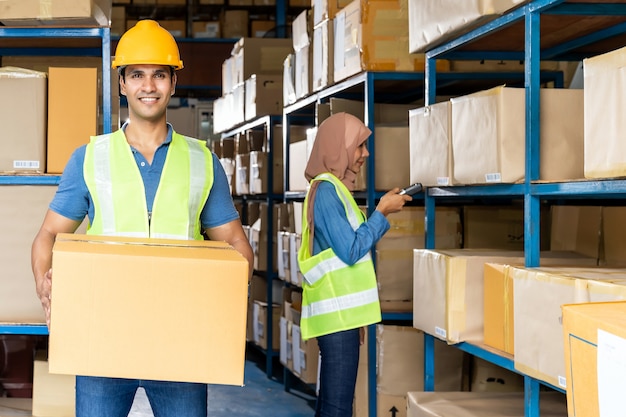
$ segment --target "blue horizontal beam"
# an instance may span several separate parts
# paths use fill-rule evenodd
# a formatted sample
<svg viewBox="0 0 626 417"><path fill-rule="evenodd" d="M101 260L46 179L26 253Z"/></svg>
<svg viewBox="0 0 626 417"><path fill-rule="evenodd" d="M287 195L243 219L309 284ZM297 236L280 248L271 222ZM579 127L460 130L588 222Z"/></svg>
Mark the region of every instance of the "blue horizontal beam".
<svg viewBox="0 0 626 417"><path fill-rule="evenodd" d="M62 28L33 26L35 27L0 27L0 38L100 38L104 37L106 28Z"/></svg>
<svg viewBox="0 0 626 417"><path fill-rule="evenodd" d="M4 324L0 323L0 334L25 335L48 335L48 329L45 324L37 325L15 324Z"/></svg>
<svg viewBox="0 0 626 417"><path fill-rule="evenodd" d="M487 185L454 186L448 187L435 187L427 189L429 197L474 197L497 196L507 196L505 197L517 196L521 197L524 193L524 184L491 184Z"/></svg>
<svg viewBox="0 0 626 417"><path fill-rule="evenodd" d="M61 177L56 175L0 175L0 185L58 185Z"/></svg>

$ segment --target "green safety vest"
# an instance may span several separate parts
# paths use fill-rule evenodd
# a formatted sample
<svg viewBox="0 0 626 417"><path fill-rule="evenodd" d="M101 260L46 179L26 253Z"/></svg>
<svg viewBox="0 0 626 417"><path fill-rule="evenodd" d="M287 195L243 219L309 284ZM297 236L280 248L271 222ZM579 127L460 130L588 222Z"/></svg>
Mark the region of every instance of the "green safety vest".
<svg viewBox="0 0 626 417"><path fill-rule="evenodd" d="M301 324L301 334L303 340L340 331L358 328L381 321L381 314L376 277L370 252L353 265L348 265L338 258L331 247L311 257L309 245L310 230L307 219L308 194L304 201L302 243L298 253L298 264L304 277L303 285ZM311 180L331 182L344 206L346 215L355 232L365 220L365 216L358 207L350 192L340 180L332 174L324 173Z"/></svg>
<svg viewBox="0 0 626 417"><path fill-rule="evenodd" d="M143 181L130 147L121 128L113 133L92 137L86 149L83 171L85 181L94 203L94 217L87 230L87 234L177 239L188 240L202 240L200 214L208 198L213 182L213 161L211 153L203 142L173 132L162 174L155 196L151 216L148 212Z"/></svg>

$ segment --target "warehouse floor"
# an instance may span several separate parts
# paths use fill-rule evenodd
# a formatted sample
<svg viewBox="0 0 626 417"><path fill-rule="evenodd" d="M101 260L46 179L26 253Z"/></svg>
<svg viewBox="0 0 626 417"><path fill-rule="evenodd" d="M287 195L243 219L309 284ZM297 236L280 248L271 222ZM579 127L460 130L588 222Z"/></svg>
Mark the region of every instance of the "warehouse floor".
<svg viewBox="0 0 626 417"><path fill-rule="evenodd" d="M208 417L215 417L310 417L314 415L315 399L314 394L310 388L301 384L292 388L287 392L282 381L282 366L277 364L273 367L278 375L272 379L268 378L265 372L265 357L255 347L248 347L244 372L244 387L216 385L210 385L208 392ZM139 390L129 417L152 417L153 415L144 392Z"/></svg>
<svg viewBox="0 0 626 417"><path fill-rule="evenodd" d="M269 379L265 372L265 356L254 347L248 346L244 374L244 387L212 385L208 387L208 417L215 417L310 417L314 415L315 399L312 388L301 383L296 383L287 392L282 381L283 367L276 361L273 367L276 371L275 377ZM31 402L30 398L0 398L0 417L31 417ZM153 417L145 392L141 388L137 394L129 417Z"/></svg>

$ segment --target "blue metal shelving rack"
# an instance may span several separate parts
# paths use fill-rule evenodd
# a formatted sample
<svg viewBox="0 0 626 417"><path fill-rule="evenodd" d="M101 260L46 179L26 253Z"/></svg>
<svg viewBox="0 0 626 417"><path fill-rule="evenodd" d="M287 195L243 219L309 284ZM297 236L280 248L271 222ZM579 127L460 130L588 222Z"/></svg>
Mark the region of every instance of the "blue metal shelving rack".
<svg viewBox="0 0 626 417"><path fill-rule="evenodd" d="M110 31L108 27L87 28L43 27L0 27L0 56L93 56L102 58L102 99L103 133L110 133L112 124L111 111L111 81L110 62L111 54ZM58 185L61 177L56 175L5 175L0 177L0 185ZM0 323L0 334L43 335L48 335L48 330L46 324L26 324ZM59 47L43 47L34 45L27 47L5 47L1 42L5 39L59 40ZM63 46L63 39L82 40L89 46L81 46L79 40L74 47ZM98 46L93 46L91 40L97 40Z"/></svg>
<svg viewBox="0 0 626 417"><path fill-rule="evenodd" d="M578 60L598 53L580 53L577 49L624 33L626 26L624 22L614 23L593 33L581 35L574 39L565 40L558 45L541 49L541 15L574 16L626 16L626 1L575 3L564 0L532 0L479 27L426 51L426 104L434 103L436 83L443 74L436 74L435 59L516 59L525 61L526 119L526 174L524 183L481 186L459 186L429 189L425 197L428 235L426 241L426 248L434 248L435 200L442 198L469 197L493 197L502 196L524 198L525 266L530 267L539 265L540 233L540 201L562 199L624 198L626 194L626 180L584 181L556 183L539 183L539 116L540 60ZM522 50L502 51L491 51L463 50L463 46L500 31L514 24L523 24L524 31ZM539 417L539 397L540 385L547 385L560 392L564 390L525 375L525 417ZM512 360L471 344L463 343L454 346L510 370L515 371ZM434 336L425 335L425 389L434 390Z"/></svg>
<svg viewBox="0 0 626 417"><path fill-rule="evenodd" d="M268 249L266 263L267 267L267 271L254 271L267 279L267 321L266 338L268 345L264 352L266 356L266 374L269 379L273 376L273 364L274 358L278 357L279 352L273 349L272 343L273 339L273 328L272 324L273 310L273 280L277 279L277 275L274 271L274 261L272 248L274 239L275 238L271 232L273 229L273 207L275 203L283 200L283 195L273 193L272 186L274 182L273 162L274 154L274 127L282 122L281 116L274 116L266 115L258 118L224 132L221 135L222 138L228 138L250 130L263 130L265 133L265 142L267 146L268 157L267 172L268 193L261 195L250 195L243 197L247 199L266 202L268 206L268 218L262 220L267 222L267 228L270 232L267 237L267 245Z"/></svg>
<svg viewBox="0 0 626 417"><path fill-rule="evenodd" d="M365 104L365 123L374 132L375 121L374 106L375 98L386 98L384 89L377 88L376 83L390 81L405 82L405 88L401 94L395 92L392 97L392 102L398 99L418 96L429 91L427 73L419 72L362 72L284 107L283 114L283 164L285 173L289 172L289 127L292 122L301 119L303 111L317 104L326 102L333 97L353 97L355 87L360 88L361 97ZM472 80L509 80L523 79L524 74L517 72L487 73L445 72L436 75L443 85ZM366 199L369 216L375 209L375 203L383 193L374 191L374 181L375 159L373 155L368 160L368 167L366 183L367 191L358 197ZM377 417L376 366L370 366L368 370L368 408L370 417ZM367 334L368 340L368 363L376 364L376 333L375 326L369 326ZM383 313L383 321L412 321L412 313ZM563 86L563 77L561 72L552 72L548 71L541 74L541 81L552 81L558 86ZM293 192L285 191L285 200L304 199L304 192ZM521 186L503 186L501 192L505 194L517 194L521 192ZM424 195L424 205L430 206L430 212L434 212L434 198ZM375 138L373 133L368 140L368 149L373 153ZM284 189L289 190L288 174L284 174ZM434 230L434 219L428 218L428 230ZM306 110L304 118L309 117L308 123L313 123L313 116ZM434 248L434 233L428 237ZM434 340L425 347L434 349ZM410 83L415 83L416 91L409 88ZM448 195L449 191L441 189L440 194ZM431 100L434 100L434 82L431 86L433 93ZM434 364L430 363L428 369L434 370ZM433 380L434 372L428 379ZM418 200L422 195L414 196Z"/></svg>

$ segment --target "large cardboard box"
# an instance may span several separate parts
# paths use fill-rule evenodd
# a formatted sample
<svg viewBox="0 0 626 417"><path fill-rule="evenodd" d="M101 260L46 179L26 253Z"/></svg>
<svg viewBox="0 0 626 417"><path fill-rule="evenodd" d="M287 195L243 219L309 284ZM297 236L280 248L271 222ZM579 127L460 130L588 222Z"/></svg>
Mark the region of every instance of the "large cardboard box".
<svg viewBox="0 0 626 417"><path fill-rule="evenodd" d="M5 0L0 2L0 22L7 26L101 26L106 27L110 26L111 11L112 5L111 0Z"/></svg>
<svg viewBox="0 0 626 417"><path fill-rule="evenodd" d="M483 343L484 307L484 264L489 262L519 265L524 265L524 256L522 251L463 249L436 250L414 249L413 308L413 326L450 343L456 343L464 341ZM541 265L567 265L577 261L578 256L569 253L553 252L541 252ZM515 351L519 351L516 344Z"/></svg>
<svg viewBox="0 0 626 417"><path fill-rule="evenodd" d="M551 267L531 268L513 267L512 272L514 283L514 347L515 351L514 364L517 370L534 378L565 389L568 385L565 369L561 305L567 304L626 300L626 269L570 267Z"/></svg>
<svg viewBox="0 0 626 417"><path fill-rule="evenodd" d="M423 54L409 54L409 44L408 13L407 0L369 0L354 0L341 9L336 15L333 21L334 27L334 81L340 81L362 71L424 71L425 58ZM448 61L438 60L436 66L439 71L444 71L449 68Z"/></svg>
<svg viewBox="0 0 626 417"><path fill-rule="evenodd" d="M528 0L408 0L410 45L408 49L412 52L424 52L433 46L474 27L493 19L508 10Z"/></svg>
<svg viewBox="0 0 626 417"><path fill-rule="evenodd" d="M565 366L568 382L567 393L568 413L569 417L581 417L607 415L622 415L624 407L623 387L626 382L623 363L626 341L626 302L608 302L604 303L567 304L562 306Z"/></svg>
<svg viewBox="0 0 626 417"><path fill-rule="evenodd" d="M626 48L621 48L610 52L583 60L584 73L584 174L585 178L606 178L621 177L626 175L626 144L623 140L623 133L626 128L622 110L626 107L626 100L621 88L616 87L624 84L625 75L622 68L626 65Z"/></svg>
<svg viewBox="0 0 626 417"><path fill-rule="evenodd" d="M407 417L504 417L525 417L525 397L523 392L408 392ZM540 396L539 407L541 417L565 417L567 413L566 403L561 393L555 392L542 392Z"/></svg>
<svg viewBox="0 0 626 417"><path fill-rule="evenodd" d="M46 172L58 174L63 172L66 164L74 150L80 146L89 142L89 138L97 133L97 116L98 110L97 95L98 89L96 68L60 68L50 67L48 74L48 131ZM72 90L81 92L81 94L74 96L67 94Z"/></svg>
<svg viewBox="0 0 626 417"><path fill-rule="evenodd" d="M19 172L40 173L45 172L45 158L47 94L47 78L46 73L13 67L2 67L0 73L0 172L11 173Z"/></svg>
<svg viewBox="0 0 626 417"><path fill-rule="evenodd" d="M52 303L49 348L50 373L239 385L243 385L248 284L248 263L240 253L223 242L130 238L59 234L53 247L54 294Z"/></svg>
<svg viewBox="0 0 626 417"><path fill-rule="evenodd" d="M451 109L452 148L454 164L454 177L460 184L494 183L512 183L525 180L526 111L525 96L525 89L500 86L472 94L451 99ZM583 177L583 90L542 88L540 92L540 166L539 179L551 181L579 179Z"/></svg>

